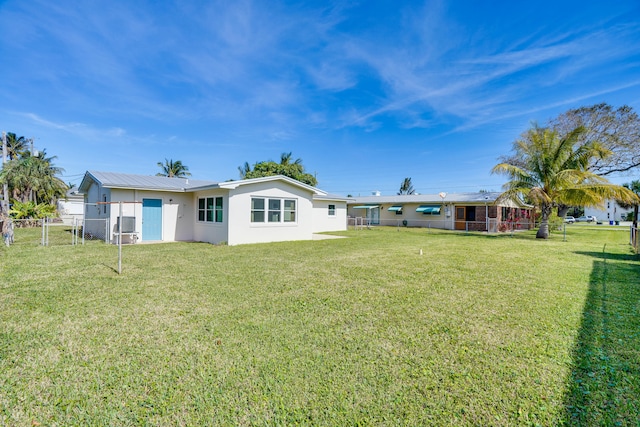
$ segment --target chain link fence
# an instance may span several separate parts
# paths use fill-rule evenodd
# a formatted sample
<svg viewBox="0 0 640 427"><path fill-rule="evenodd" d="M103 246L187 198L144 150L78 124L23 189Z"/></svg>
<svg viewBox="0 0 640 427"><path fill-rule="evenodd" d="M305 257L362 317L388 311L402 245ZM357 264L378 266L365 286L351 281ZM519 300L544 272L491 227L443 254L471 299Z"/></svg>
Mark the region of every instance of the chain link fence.
<svg viewBox="0 0 640 427"><path fill-rule="evenodd" d="M391 219L381 219L374 221L369 218L363 217L347 217L347 225L349 229L360 229L369 228L377 226L408 227L465 231L476 231L492 233L512 233L516 231L527 230L533 229L535 224L530 220L526 218L522 218L517 220L501 221L491 218L485 221L454 221L451 219Z"/></svg>
<svg viewBox="0 0 640 427"><path fill-rule="evenodd" d="M38 246L46 246L77 245L92 241L96 241L108 243L108 219L83 220L78 218L74 218L71 224L65 224L60 220L52 218L36 219L13 219L14 233L14 238L12 244L20 244Z"/></svg>

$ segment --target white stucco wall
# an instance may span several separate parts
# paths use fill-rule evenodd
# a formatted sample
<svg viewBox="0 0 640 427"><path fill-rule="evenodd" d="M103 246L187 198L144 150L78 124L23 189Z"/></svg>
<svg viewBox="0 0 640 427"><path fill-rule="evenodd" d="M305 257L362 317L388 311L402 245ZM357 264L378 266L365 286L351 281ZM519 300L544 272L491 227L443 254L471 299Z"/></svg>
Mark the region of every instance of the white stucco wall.
<svg viewBox="0 0 640 427"><path fill-rule="evenodd" d="M238 244L312 239L313 229L313 215L312 192L282 181L272 181L239 186L235 189L229 190L229 197L228 210L233 213L229 217L228 241L229 246ZM288 223L251 223L251 197L294 199L297 205L296 216L296 222Z"/></svg>
<svg viewBox="0 0 640 427"><path fill-rule="evenodd" d="M122 202L122 216L134 216L136 220L136 228L140 240L145 240L142 224L142 206L143 199L162 199L162 241L186 241L193 240L193 218L195 214L192 193L167 192L121 189L112 189L110 202ZM112 233L116 230L117 219L119 214L119 203L110 204L110 229Z"/></svg>
<svg viewBox="0 0 640 427"><path fill-rule="evenodd" d="M315 200L313 202L313 232L343 231L347 229L347 206L345 201L337 201ZM329 205L335 205L335 215L330 217L328 209Z"/></svg>
<svg viewBox="0 0 640 427"><path fill-rule="evenodd" d="M424 227L446 229L453 229L453 223L452 218L453 214L453 209L450 204L432 203L397 203L403 206L402 213L397 215L395 211L389 211L390 206L396 206L391 203L381 203L379 209L379 225L390 226L404 226L403 221L407 221L407 226L412 227ZM425 205L442 206L439 215L426 215L415 210L421 205ZM351 218L360 217L365 218L365 225L368 213L368 209L354 209L353 206L361 206L364 204L354 204L349 206L348 213ZM354 224L352 219L351 224Z"/></svg>
<svg viewBox="0 0 640 427"><path fill-rule="evenodd" d="M82 222L84 215L84 199L76 197L66 199L68 200L62 199L57 201L57 208L59 217L63 222L65 224L69 225L74 224L74 221Z"/></svg>
<svg viewBox="0 0 640 427"><path fill-rule="evenodd" d="M597 207L585 207L585 215L591 216L595 216L598 221L606 222L613 221L623 221L626 216L629 212L633 212L633 208L629 209L625 209L621 207L616 201L612 200L606 200L601 206Z"/></svg>
<svg viewBox="0 0 640 427"><path fill-rule="evenodd" d="M217 244L228 241L229 207L229 203L228 190L217 189L217 190L200 191L193 194L191 203L194 208L192 219L194 232L192 240ZM219 223L215 222L203 222L198 220L198 199L207 197L223 197L223 221Z"/></svg>

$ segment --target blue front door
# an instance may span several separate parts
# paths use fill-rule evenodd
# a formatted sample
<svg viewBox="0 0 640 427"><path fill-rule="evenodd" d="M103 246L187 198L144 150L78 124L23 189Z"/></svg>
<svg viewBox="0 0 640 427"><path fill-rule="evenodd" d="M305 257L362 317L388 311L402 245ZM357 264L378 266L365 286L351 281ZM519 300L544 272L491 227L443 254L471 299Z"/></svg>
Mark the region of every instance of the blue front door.
<svg viewBox="0 0 640 427"><path fill-rule="evenodd" d="M162 199L143 199L142 220L142 240L162 240Z"/></svg>

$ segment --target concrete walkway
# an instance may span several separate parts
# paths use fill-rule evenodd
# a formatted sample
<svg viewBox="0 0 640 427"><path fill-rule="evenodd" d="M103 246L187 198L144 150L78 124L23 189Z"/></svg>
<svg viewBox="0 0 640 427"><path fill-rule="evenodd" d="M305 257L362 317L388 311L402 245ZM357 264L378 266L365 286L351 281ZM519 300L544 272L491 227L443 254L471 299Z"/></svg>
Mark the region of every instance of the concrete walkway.
<svg viewBox="0 0 640 427"><path fill-rule="evenodd" d="M340 236L321 234L313 234L312 236L312 240L322 240L335 239L346 238L346 236Z"/></svg>

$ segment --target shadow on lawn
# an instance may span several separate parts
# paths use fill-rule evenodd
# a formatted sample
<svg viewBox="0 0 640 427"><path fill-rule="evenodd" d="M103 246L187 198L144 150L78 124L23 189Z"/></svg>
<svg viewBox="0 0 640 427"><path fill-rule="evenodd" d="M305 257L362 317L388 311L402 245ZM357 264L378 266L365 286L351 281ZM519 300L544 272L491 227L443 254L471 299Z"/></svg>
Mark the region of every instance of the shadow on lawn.
<svg viewBox="0 0 640 427"><path fill-rule="evenodd" d="M582 322L573 353L573 365L565 398L565 420L566 425L594 426L637 425L640 415L640 404L638 400L640 393L640 269L637 256L631 255L581 252L598 258L593 264L588 295L584 306Z"/></svg>

